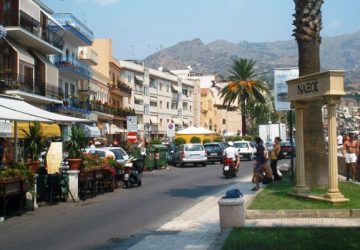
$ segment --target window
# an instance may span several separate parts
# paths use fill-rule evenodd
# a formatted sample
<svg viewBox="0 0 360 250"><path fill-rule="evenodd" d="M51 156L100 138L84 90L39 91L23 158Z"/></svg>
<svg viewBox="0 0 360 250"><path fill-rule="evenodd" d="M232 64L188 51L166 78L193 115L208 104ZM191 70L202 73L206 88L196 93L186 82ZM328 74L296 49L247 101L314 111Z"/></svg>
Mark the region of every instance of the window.
<svg viewBox="0 0 360 250"><path fill-rule="evenodd" d="M150 85L149 83L150 88L157 88L157 83L154 79L150 79Z"/></svg>
<svg viewBox="0 0 360 250"><path fill-rule="evenodd" d="M167 83L166 88L166 92L169 92L170 91L170 87Z"/></svg>
<svg viewBox="0 0 360 250"><path fill-rule="evenodd" d="M167 121L167 125L170 121L169 119L165 120Z"/></svg>
<svg viewBox="0 0 360 250"><path fill-rule="evenodd" d="M161 110L163 107L163 101L161 99L159 104L160 108Z"/></svg>
<svg viewBox="0 0 360 250"><path fill-rule="evenodd" d="M225 125L226 123L226 119L222 119L222 124Z"/></svg>
<svg viewBox="0 0 360 250"><path fill-rule="evenodd" d="M183 102L183 110L186 111L188 110L188 103L187 102Z"/></svg>
<svg viewBox="0 0 360 250"><path fill-rule="evenodd" d="M189 112L192 112L192 106L190 104L189 108Z"/></svg>
<svg viewBox="0 0 360 250"><path fill-rule="evenodd" d="M182 94L186 96L187 98L188 96L188 90L186 89L182 89Z"/></svg>
<svg viewBox="0 0 360 250"><path fill-rule="evenodd" d="M163 119L160 118L159 120L160 126L163 126Z"/></svg>
<svg viewBox="0 0 360 250"><path fill-rule="evenodd" d="M169 109L169 102L167 102L167 109Z"/></svg>
<svg viewBox="0 0 360 250"><path fill-rule="evenodd" d="M132 76L130 74L126 77L128 78L128 83L131 83L132 81Z"/></svg>
<svg viewBox="0 0 360 250"><path fill-rule="evenodd" d="M149 88L146 86L144 86L143 92L145 96L148 96L149 94Z"/></svg>
<svg viewBox="0 0 360 250"><path fill-rule="evenodd" d="M160 81L159 86L159 90L162 91L162 87L163 85Z"/></svg>
<svg viewBox="0 0 360 250"><path fill-rule="evenodd" d="M135 97L134 102L134 103L139 105L143 105L143 100L139 99L136 99Z"/></svg>
<svg viewBox="0 0 360 250"><path fill-rule="evenodd" d="M171 105L171 109L173 110L177 110L178 108L177 102L172 102Z"/></svg>
<svg viewBox="0 0 360 250"><path fill-rule="evenodd" d="M144 105L144 113L145 115L149 115L149 105Z"/></svg>
<svg viewBox="0 0 360 250"><path fill-rule="evenodd" d="M157 101L150 101L150 106L153 107L157 107Z"/></svg>
<svg viewBox="0 0 360 250"><path fill-rule="evenodd" d="M192 91L190 89L189 91L189 97L193 96L192 95Z"/></svg>

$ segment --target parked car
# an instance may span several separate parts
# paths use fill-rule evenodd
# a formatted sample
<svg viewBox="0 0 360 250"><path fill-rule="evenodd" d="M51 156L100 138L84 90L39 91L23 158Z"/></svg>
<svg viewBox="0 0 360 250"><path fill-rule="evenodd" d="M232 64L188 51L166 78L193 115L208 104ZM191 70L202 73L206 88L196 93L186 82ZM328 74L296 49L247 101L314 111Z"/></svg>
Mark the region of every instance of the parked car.
<svg viewBox="0 0 360 250"><path fill-rule="evenodd" d="M172 159L175 152L176 152L180 149L179 148L176 144L172 143L168 144L167 145L168 149L166 153L166 159L167 163L171 164L173 161Z"/></svg>
<svg viewBox="0 0 360 250"><path fill-rule="evenodd" d="M249 141L235 141L234 143L234 147L238 149L241 158L246 158L249 160L251 160L255 158L256 148L254 143Z"/></svg>
<svg viewBox="0 0 360 250"><path fill-rule="evenodd" d="M223 146L221 143L215 142L211 142L213 143L207 143L203 144L207 154L207 162L212 162L210 163L218 162L222 163L223 161Z"/></svg>
<svg viewBox="0 0 360 250"><path fill-rule="evenodd" d="M85 151L93 155L100 155L98 156L102 158L109 157L114 157L115 160L119 163L125 163L129 158L128 154L120 147L100 147L98 148L86 148Z"/></svg>
<svg viewBox="0 0 360 250"><path fill-rule="evenodd" d="M294 142L292 147L291 144L289 141L283 141L285 142L281 142L281 151L284 158L291 157L292 154L294 158L296 155L295 145Z"/></svg>
<svg viewBox="0 0 360 250"><path fill-rule="evenodd" d="M203 145L198 143L188 143L190 144L185 144L181 145L179 149L173 153L171 161L171 164L175 166L179 164L182 167L187 164L201 165L206 168L207 156L206 151Z"/></svg>

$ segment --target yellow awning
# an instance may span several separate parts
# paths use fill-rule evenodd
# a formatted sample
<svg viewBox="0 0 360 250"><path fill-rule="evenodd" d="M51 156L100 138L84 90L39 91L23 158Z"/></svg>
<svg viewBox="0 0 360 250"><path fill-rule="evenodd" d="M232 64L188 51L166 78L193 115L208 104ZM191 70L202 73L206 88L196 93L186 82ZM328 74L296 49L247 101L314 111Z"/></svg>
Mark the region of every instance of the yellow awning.
<svg viewBox="0 0 360 250"><path fill-rule="evenodd" d="M41 123L42 128L44 137L60 137L61 135L61 131L59 125L55 124L53 124ZM25 137L25 133L22 131L24 130L28 132L29 130L29 123L27 122L19 122L17 123L18 133L18 138L23 138ZM14 123L12 123L12 130L14 133Z"/></svg>

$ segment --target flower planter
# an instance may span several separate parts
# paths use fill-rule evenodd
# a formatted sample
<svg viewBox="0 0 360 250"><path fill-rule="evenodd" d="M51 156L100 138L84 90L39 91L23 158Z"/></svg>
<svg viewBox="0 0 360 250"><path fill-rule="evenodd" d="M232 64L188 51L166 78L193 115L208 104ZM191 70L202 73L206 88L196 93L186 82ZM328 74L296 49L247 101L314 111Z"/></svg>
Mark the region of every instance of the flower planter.
<svg viewBox="0 0 360 250"><path fill-rule="evenodd" d="M81 163L82 163L82 159L68 159L68 163L70 171L71 170L79 170Z"/></svg>

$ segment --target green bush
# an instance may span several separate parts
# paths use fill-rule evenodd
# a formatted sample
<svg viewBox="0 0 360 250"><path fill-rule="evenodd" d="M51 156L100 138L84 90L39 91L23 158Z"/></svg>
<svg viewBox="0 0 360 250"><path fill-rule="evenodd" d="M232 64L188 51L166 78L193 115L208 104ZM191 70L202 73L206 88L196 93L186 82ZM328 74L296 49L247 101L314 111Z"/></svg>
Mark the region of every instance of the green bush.
<svg viewBox="0 0 360 250"><path fill-rule="evenodd" d="M242 137L240 136L235 136L233 139L233 141L238 141L242 140Z"/></svg>
<svg viewBox="0 0 360 250"><path fill-rule="evenodd" d="M186 140L183 138L175 138L173 142L175 145L179 146L186 143Z"/></svg>
<svg viewBox="0 0 360 250"><path fill-rule="evenodd" d="M205 139L204 139L202 143L205 144L206 143L210 143L211 141L211 140L207 138Z"/></svg>
<svg viewBox="0 0 360 250"><path fill-rule="evenodd" d="M253 141L254 140L254 136L250 135L247 135L243 137L243 140L248 141Z"/></svg>
<svg viewBox="0 0 360 250"><path fill-rule="evenodd" d="M232 136L229 136L225 137L225 138L227 142L230 141L234 141L234 138L236 137Z"/></svg>
<svg viewBox="0 0 360 250"><path fill-rule="evenodd" d="M191 136L190 143L201 143L201 139L199 137L195 136L193 136L192 138Z"/></svg>
<svg viewBox="0 0 360 250"><path fill-rule="evenodd" d="M150 141L150 145L158 145L163 143L159 140L157 139L153 139L155 140Z"/></svg>
<svg viewBox="0 0 360 250"><path fill-rule="evenodd" d="M221 142L222 140L220 136L216 136L213 140L213 142Z"/></svg>

